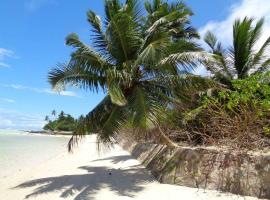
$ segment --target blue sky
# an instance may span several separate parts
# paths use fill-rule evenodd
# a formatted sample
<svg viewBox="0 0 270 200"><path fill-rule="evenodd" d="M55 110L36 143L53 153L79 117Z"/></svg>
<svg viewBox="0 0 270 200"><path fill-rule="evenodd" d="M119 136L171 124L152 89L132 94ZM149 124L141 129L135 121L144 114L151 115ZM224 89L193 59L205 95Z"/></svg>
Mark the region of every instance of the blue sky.
<svg viewBox="0 0 270 200"><path fill-rule="evenodd" d="M102 16L103 14L103 0L79 0L75 1L59 0L1 0L0 11L0 128L38 129L42 126L45 115L50 113L55 108L58 112L62 110L77 117L81 114L87 114L102 98L104 94L95 94L71 88L68 88L66 92L59 94L52 92L47 81L47 72L58 63L68 61L71 49L65 46L64 42L65 36L72 32L77 32L85 42L91 43L90 38L90 29L86 20L86 14L87 10L92 9ZM187 4L193 9L195 15L192 19L192 23L200 32L204 33L207 28L217 32L223 40L229 40L229 32L219 30L221 26L225 30L227 25L231 23L231 18L243 15L240 11L244 8L248 9L252 2L256 5L263 2L267 4L267 0L225 0L221 1L213 0L186 0ZM270 10L269 6L264 6L264 12L268 14ZM256 10L252 9L247 14L256 14Z"/></svg>

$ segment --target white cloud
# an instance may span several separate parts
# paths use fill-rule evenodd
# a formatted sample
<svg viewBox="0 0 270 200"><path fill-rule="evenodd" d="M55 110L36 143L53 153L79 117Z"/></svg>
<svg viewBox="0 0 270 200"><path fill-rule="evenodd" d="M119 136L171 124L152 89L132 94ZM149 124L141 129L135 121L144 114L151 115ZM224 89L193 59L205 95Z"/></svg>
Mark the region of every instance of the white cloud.
<svg viewBox="0 0 270 200"><path fill-rule="evenodd" d="M15 53L12 51L4 48L0 48L0 68L3 67L7 68L10 66L4 62L3 61L7 58L16 58Z"/></svg>
<svg viewBox="0 0 270 200"><path fill-rule="evenodd" d="M11 57L11 58L15 57L15 55L13 51L3 48L0 48L0 60L2 60L6 58L7 57Z"/></svg>
<svg viewBox="0 0 270 200"><path fill-rule="evenodd" d="M17 90L24 90L33 92L38 93L42 93L54 95L67 96L71 97L75 97L82 98L75 93L76 92L69 91L65 91L57 92L47 88L38 88L25 86L21 85L13 84L1 84L0 86L2 87L9 88Z"/></svg>
<svg viewBox="0 0 270 200"><path fill-rule="evenodd" d="M0 98L0 103L15 103L16 101L12 99L4 98Z"/></svg>
<svg viewBox="0 0 270 200"><path fill-rule="evenodd" d="M42 7L42 6L50 4L54 4L56 2L53 0L29 0L25 2L25 8L30 11L35 11Z"/></svg>
<svg viewBox="0 0 270 200"><path fill-rule="evenodd" d="M81 97L79 96L74 92L70 91L62 91L58 92L53 90L47 89L40 89L40 92L44 93L53 94L57 94L63 96L77 97Z"/></svg>
<svg viewBox="0 0 270 200"><path fill-rule="evenodd" d="M0 63L0 67L9 68L10 66L8 64L1 62Z"/></svg>
<svg viewBox="0 0 270 200"><path fill-rule="evenodd" d="M62 91L61 90L60 95L65 96L69 96L78 97L77 94L71 91Z"/></svg>
<svg viewBox="0 0 270 200"><path fill-rule="evenodd" d="M258 43L258 46L261 46L266 39L270 36L270 4L269 0L243 0L239 3L235 4L231 6L231 9L228 15L225 20L219 21L212 21L208 22L205 26L200 28L199 31L203 39L204 34L208 31L209 31L213 32L222 43L226 45L231 45L232 43L232 30L234 21L238 18L242 19L246 16L254 18L258 20L262 17L265 17L265 21L263 33L261 39ZM204 69L200 69L201 72Z"/></svg>
<svg viewBox="0 0 270 200"><path fill-rule="evenodd" d="M19 112L18 111L2 109L0 107L0 129L13 128L11 129L36 130L40 130L44 126L46 122L44 120L42 116L27 115Z"/></svg>

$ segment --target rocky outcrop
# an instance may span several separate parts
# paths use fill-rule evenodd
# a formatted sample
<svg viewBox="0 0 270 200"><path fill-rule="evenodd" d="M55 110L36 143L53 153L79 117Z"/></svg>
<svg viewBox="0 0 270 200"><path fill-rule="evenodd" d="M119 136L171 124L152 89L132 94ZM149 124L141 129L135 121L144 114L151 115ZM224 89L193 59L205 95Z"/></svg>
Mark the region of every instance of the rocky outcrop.
<svg viewBox="0 0 270 200"><path fill-rule="evenodd" d="M200 148L178 147L174 148L161 145L145 143L135 144L132 142L123 141L119 142L122 147L130 152L135 157L145 165L160 182L207 189L212 189L244 195L270 199L270 154L262 154L234 153L228 152L213 148Z"/></svg>

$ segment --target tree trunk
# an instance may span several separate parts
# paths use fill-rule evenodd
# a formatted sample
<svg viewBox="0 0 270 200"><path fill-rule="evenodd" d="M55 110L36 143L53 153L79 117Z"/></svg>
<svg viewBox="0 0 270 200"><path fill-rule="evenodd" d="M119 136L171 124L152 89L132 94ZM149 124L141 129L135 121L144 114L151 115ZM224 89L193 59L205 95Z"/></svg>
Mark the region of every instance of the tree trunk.
<svg viewBox="0 0 270 200"><path fill-rule="evenodd" d="M159 126L158 127L160 134L160 139L162 143L170 147L178 147L178 145L174 142L163 132Z"/></svg>

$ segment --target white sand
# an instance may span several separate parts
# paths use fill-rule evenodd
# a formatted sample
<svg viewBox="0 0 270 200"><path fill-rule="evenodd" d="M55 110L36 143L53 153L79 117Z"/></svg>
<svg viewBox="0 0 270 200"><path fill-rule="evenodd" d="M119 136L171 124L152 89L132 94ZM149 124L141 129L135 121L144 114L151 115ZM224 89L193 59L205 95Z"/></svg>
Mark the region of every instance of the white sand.
<svg viewBox="0 0 270 200"><path fill-rule="evenodd" d="M131 199L144 200L185 200L238 199L257 199L249 197L245 198L230 194L226 194L213 191L205 191L192 188L171 185L161 184L154 180L150 173L136 160L131 157L128 153L117 146L111 151L98 156L96 149L95 137L91 136L76 150L74 154L63 153L50 160L46 161L41 165L18 173L13 179L6 178L5 180L0 180L0 200L19 200L23 199L48 200L66 199L67 200L93 200L97 199L102 200L127 200Z"/></svg>

